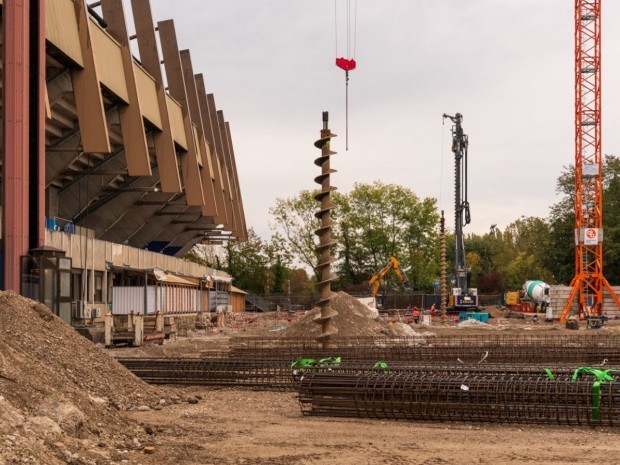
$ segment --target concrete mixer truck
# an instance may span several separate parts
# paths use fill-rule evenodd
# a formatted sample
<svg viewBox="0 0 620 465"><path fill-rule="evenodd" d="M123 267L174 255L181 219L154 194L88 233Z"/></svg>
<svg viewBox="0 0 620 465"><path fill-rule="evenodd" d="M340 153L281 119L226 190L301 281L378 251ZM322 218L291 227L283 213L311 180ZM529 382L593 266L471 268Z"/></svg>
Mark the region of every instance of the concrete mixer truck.
<svg viewBox="0 0 620 465"><path fill-rule="evenodd" d="M531 302L533 305L533 310L536 314L540 308L541 313L545 313L546 309L549 305L550 301L550 286L547 284L539 280L530 280L525 282L523 289L523 293L522 302Z"/></svg>

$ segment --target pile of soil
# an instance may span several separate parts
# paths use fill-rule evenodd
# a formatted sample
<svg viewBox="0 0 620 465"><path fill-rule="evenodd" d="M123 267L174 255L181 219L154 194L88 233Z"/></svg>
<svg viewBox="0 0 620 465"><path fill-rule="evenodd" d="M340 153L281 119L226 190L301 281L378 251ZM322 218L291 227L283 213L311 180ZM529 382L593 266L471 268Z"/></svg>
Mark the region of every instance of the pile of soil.
<svg viewBox="0 0 620 465"><path fill-rule="evenodd" d="M335 293L330 303L331 309L339 313L333 319L333 323L339 332L333 337L356 337L385 335L394 336L394 332L391 325L378 317L373 311L353 297L344 292ZM320 307L315 307L297 321L281 332L281 337L318 337L321 333L321 326L313 321L321 312Z"/></svg>
<svg viewBox="0 0 620 465"><path fill-rule="evenodd" d="M489 317L492 318L505 318L506 316L506 310L498 307L492 306L490 307L486 307L481 311L489 313Z"/></svg>
<svg viewBox="0 0 620 465"><path fill-rule="evenodd" d="M149 441L148 431L128 419L123 410L150 410L175 400L166 391L147 385L57 317L44 305L22 297L12 291L0 292L0 465L12 463L78 464L104 464L122 460L129 449L143 449Z"/></svg>

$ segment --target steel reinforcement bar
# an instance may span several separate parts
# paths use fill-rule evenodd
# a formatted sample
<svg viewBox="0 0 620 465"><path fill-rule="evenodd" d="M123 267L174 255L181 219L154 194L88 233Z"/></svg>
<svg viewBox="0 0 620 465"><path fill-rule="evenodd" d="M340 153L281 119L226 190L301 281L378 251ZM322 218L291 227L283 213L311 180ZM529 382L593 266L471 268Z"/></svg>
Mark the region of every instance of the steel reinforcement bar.
<svg viewBox="0 0 620 465"><path fill-rule="evenodd" d="M543 364L556 363L599 364L605 361L611 364L620 364L620 347L600 345L590 347L586 346L576 347L536 346L527 347L523 346L466 346L457 347L401 346L371 347L342 347L329 349L313 348L265 348L239 352L232 350L229 358L248 359L277 359L292 360L302 357L318 359L335 356L345 359L361 359L370 360L424 362L430 361L443 362L455 361L474 362L485 360L491 363L514 363Z"/></svg>
<svg viewBox="0 0 620 465"><path fill-rule="evenodd" d="M506 334L458 335L444 335L440 336L428 335L393 337L336 337L332 340L331 349L351 347L358 349L363 348L428 346L437 347L528 347L539 346L563 348L593 347L600 346L620 348L620 334L614 334L599 332L595 333L568 335L564 334L528 334L524 335ZM306 349L321 348L320 344L313 338L233 337L229 345L232 352L240 353L250 351L270 349L297 349L301 348Z"/></svg>
<svg viewBox="0 0 620 465"><path fill-rule="evenodd" d="M422 376L402 374L379 375L375 374L357 375L333 373L308 373L301 379L299 397L302 414L308 415L437 421L491 422L570 425L613 426L620 424L620 383L612 382L601 383L594 380L552 380L537 376L456 375L452 376L434 375Z"/></svg>
<svg viewBox="0 0 620 465"><path fill-rule="evenodd" d="M311 373L364 374L402 374L420 376L471 376L492 375L497 377L522 376L561 379L569 379L578 367L574 365L555 365L551 366L488 364L433 363L420 364L407 362L372 362L365 360L348 360L335 363L306 360L306 364L284 360L247 360L227 359L213 360L166 358L161 359L147 358L118 359L127 368L146 382L153 384L174 384L248 387L265 390L296 390L301 377Z"/></svg>
<svg viewBox="0 0 620 465"><path fill-rule="evenodd" d="M158 359L150 358L142 359L117 359L122 364L134 374L150 384L170 384L247 387L256 388L263 390L294 390L295 383L289 363L275 363L271 360L264 361L256 360L243 361L225 358L219 359L190 359L170 358Z"/></svg>

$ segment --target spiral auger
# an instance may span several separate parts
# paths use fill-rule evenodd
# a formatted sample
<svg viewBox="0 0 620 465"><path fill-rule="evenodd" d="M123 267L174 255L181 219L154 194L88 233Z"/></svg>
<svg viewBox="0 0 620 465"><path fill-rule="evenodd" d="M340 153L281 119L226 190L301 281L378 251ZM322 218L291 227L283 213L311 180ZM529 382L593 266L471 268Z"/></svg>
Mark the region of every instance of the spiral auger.
<svg viewBox="0 0 620 465"><path fill-rule="evenodd" d="M444 211L442 209L441 213L440 228L440 268L441 276L440 280L441 288L441 294L440 313L443 318L446 314L447 306L447 297L446 264L446 246L445 223Z"/></svg>
<svg viewBox="0 0 620 465"><path fill-rule="evenodd" d="M331 272L331 263L334 261L331 256L331 247L334 243L331 239L331 212L333 208L330 193L337 188L330 186L330 174L337 172L330 168L330 156L336 153L330 150L330 139L335 136L328 128L328 112L323 112L322 116L323 124L319 139L313 144L321 150L321 156L314 160L315 165L321 167L321 175L315 177L314 181L321 185L321 192L315 195L315 199L321 203L320 209L315 215L322 223L315 233L320 239L320 244L315 250L320 256L320 261L317 268L321 275L321 280L316 284L321 294L318 304L321 310L321 314L315 318L314 322L321 325L321 334L317 339L325 349L329 347L330 337L334 335L339 331L334 327L332 319L339 313L332 309L330 303L332 298L331 285L333 278Z"/></svg>

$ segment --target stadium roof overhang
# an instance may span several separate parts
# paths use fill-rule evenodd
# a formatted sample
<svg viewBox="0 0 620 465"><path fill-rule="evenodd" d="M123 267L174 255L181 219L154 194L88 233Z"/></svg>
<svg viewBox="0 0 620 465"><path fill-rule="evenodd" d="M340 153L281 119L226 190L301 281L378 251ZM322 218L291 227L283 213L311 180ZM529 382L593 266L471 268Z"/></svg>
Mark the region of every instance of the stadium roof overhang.
<svg viewBox="0 0 620 465"><path fill-rule="evenodd" d="M90 11L82 1L48 0L46 4L46 63L45 186L46 216L58 218L94 230L95 238L180 256L195 244L213 238L219 242L224 238L247 239L247 234L230 128L222 112L216 108L213 95L207 93L202 75L194 74L189 50L179 51L173 21L164 21L154 25L148 0L132 0L135 31L130 37L121 0L104 0L97 11ZM132 43L135 39L140 60L132 54ZM215 229L226 233L222 235L209 234ZM156 44L161 43L162 57Z"/></svg>

